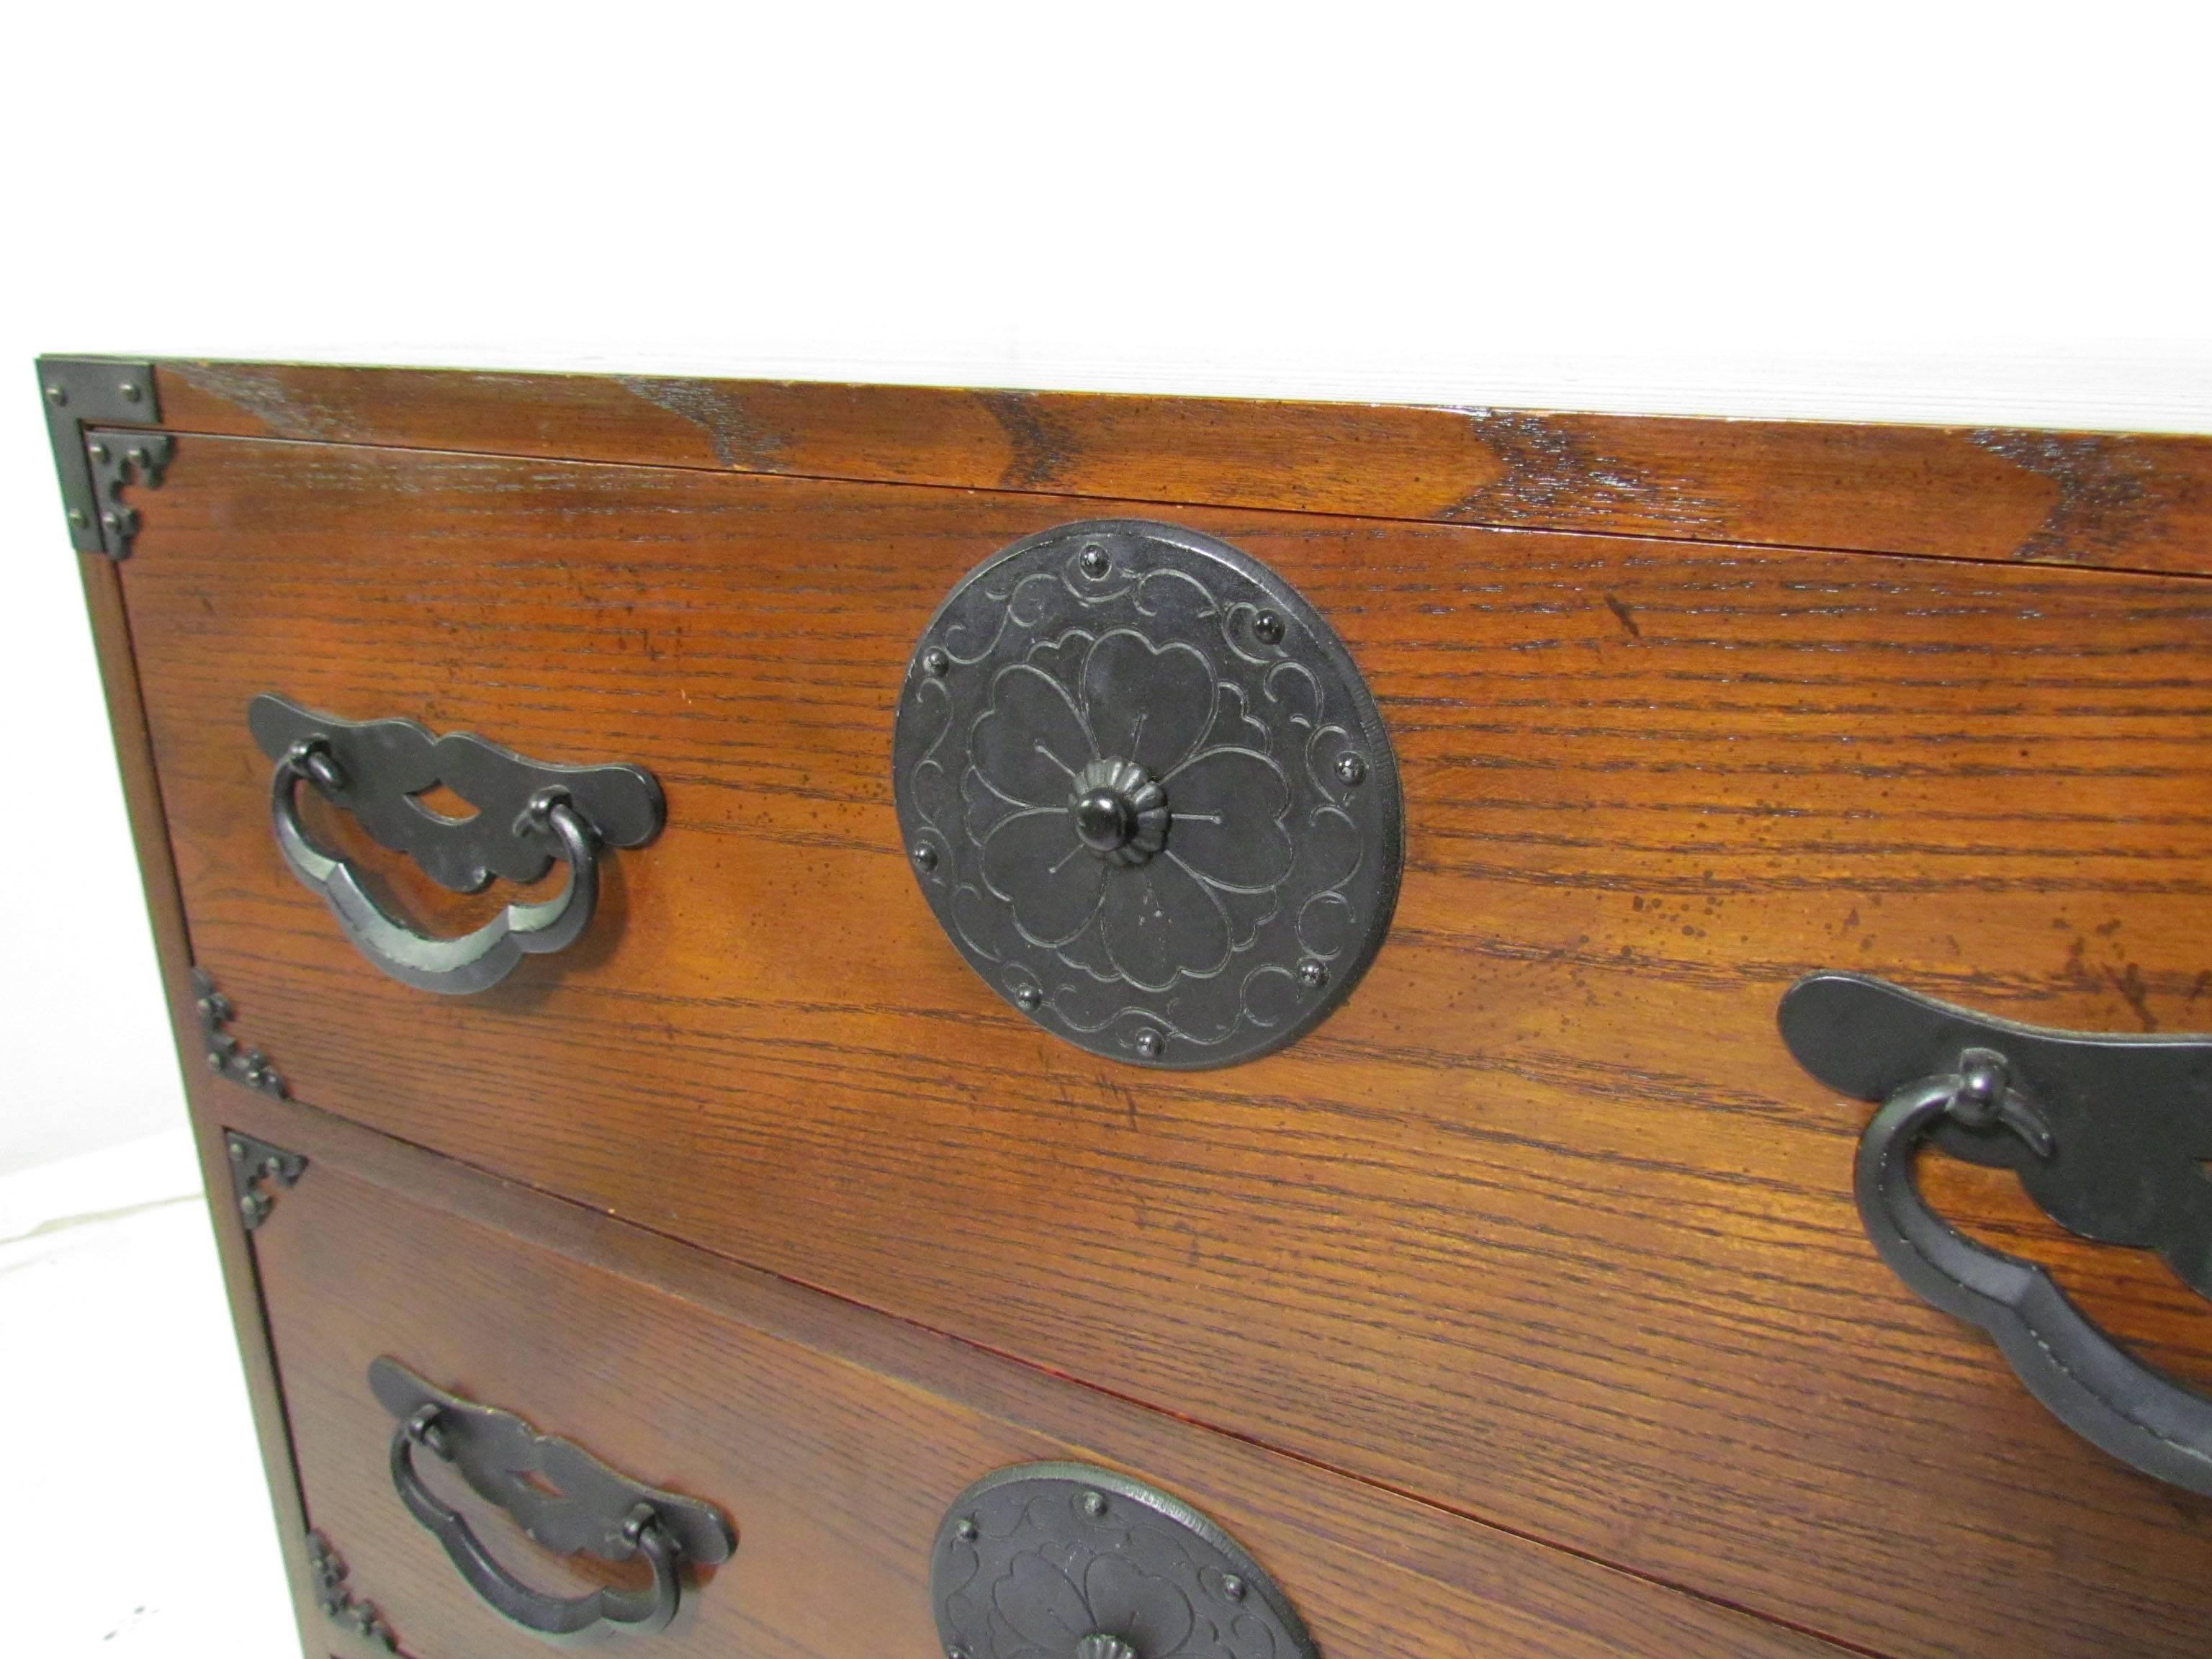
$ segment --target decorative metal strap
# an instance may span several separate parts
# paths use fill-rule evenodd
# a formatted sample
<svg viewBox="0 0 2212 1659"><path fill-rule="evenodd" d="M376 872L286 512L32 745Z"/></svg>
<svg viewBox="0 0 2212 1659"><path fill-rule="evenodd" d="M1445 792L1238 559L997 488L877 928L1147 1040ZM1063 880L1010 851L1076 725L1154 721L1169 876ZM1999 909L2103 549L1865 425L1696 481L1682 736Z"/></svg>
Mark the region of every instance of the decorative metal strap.
<svg viewBox="0 0 2212 1659"><path fill-rule="evenodd" d="M1967 1239L1928 1208L1914 1175L1915 1152L1928 1140L1972 1162L2016 1170L2026 1189L2057 1222L2092 1240L2155 1250L2202 1295L2212 1292L2212 1186L2202 1166L2212 1154L2212 1038L2075 1033L2029 1027L1974 1014L1867 976L1830 972L1802 979L1782 999L1781 1032L1801 1065L1829 1086L1882 1103L1861 1136L1854 1193L1869 1237L1890 1267L1927 1301L1988 1331L2022 1382L2069 1427L2135 1468L2196 1492L2212 1497L2212 1401L2135 1360L2068 1298L2043 1268Z"/></svg>
<svg viewBox="0 0 2212 1659"><path fill-rule="evenodd" d="M390 1471L396 1492L411 1516L438 1539L463 1578L489 1607L510 1621L556 1641L605 1634L651 1632L665 1628L680 1610L683 1562L710 1566L730 1559L736 1534L720 1510L697 1500L642 1486L617 1474L568 1441L539 1435L521 1418L442 1392L386 1357L369 1366L370 1389L398 1422L390 1449ZM524 1583L494 1559L459 1514L429 1491L413 1466L417 1446L454 1468L477 1493L508 1511L532 1540L559 1554L587 1553L609 1562L642 1557L652 1569L653 1584L635 1591L606 1588L572 1598L549 1595Z"/></svg>
<svg viewBox="0 0 2212 1659"><path fill-rule="evenodd" d="M532 763L468 733L436 737L404 719L356 723L311 712L266 693L252 701L247 718L258 745L275 762L270 799L272 829L280 850L296 878L325 901L343 932L374 964L403 982L441 994L472 994L500 982L527 955L555 952L573 943L587 928L596 906L599 848L641 846L658 834L665 813L659 788L651 775L631 765L574 767ZM459 939L429 938L387 915L370 896L355 866L317 846L299 819L296 795L304 784L349 811L380 843L409 854L433 879L457 892L480 891L495 875L522 884L543 878L556 857L569 872L562 892L543 902L511 904L486 925ZM447 818L416 799L443 784L478 809L466 818Z"/></svg>

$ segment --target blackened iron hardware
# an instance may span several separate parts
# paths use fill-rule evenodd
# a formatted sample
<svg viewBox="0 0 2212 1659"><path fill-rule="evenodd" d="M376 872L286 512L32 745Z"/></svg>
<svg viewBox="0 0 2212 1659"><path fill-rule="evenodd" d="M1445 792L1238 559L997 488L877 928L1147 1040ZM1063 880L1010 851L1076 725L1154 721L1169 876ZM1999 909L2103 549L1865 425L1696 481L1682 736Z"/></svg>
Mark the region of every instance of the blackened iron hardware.
<svg viewBox="0 0 2212 1659"><path fill-rule="evenodd" d="M191 970L195 1009L209 1069L214 1073L278 1098L286 1097L286 1085L279 1074L259 1049L246 1046L225 1029L235 1013L232 1005L219 991L210 975L197 967Z"/></svg>
<svg viewBox="0 0 2212 1659"><path fill-rule="evenodd" d="M1319 614L1276 573L1217 538L1165 524L1106 520L1064 525L1003 548L957 583L919 637L899 701L894 740L894 786L903 850L936 917L969 964L1028 1019L1091 1052L1138 1065L1176 1069L1222 1066L1277 1049L1311 1029L1350 993L1381 945L1392 916L1402 861L1401 785L1387 733L1356 664Z"/></svg>
<svg viewBox="0 0 2212 1659"><path fill-rule="evenodd" d="M1972 1163L2014 1170L2029 1195L2057 1223L2092 1241L2154 1250L2194 1290L2212 1298L2212 1036L2081 1033L2032 1027L1977 1014L1859 974L1818 973L1793 984L1779 1005L1781 1034L1800 1064L1826 1085L1881 1105L1861 1136L1854 1175L1856 1205L1870 1239L1890 1267L1928 1302L1987 1331L2024 1384L2069 1427L2135 1468L2197 1493L2212 1497L2212 1400L2163 1376L2129 1355L2073 1304L2041 1267L1967 1239L1929 1210L1915 1182L1913 1156L1923 1141Z"/></svg>
<svg viewBox="0 0 2212 1659"><path fill-rule="evenodd" d="M657 836L665 813L659 787L650 774L629 765L568 766L530 762L471 733L435 737L412 721L393 719L357 723L306 710L270 693L250 704L247 722L258 747L276 763L271 787L271 820L278 847L295 878L325 902L345 934L374 964L405 984L456 995L483 990L504 980L525 956L558 951L582 935L597 906L600 848L642 846ZM317 846L300 820L297 795L303 784L349 812L380 844L408 855L434 881L457 893L480 891L495 875L520 884L541 878L558 858L568 869L561 893L541 902L515 903L471 933L454 939L429 938L388 915L368 894L355 866ZM477 809L469 817L447 817L417 799L442 784Z"/></svg>
<svg viewBox="0 0 2212 1659"><path fill-rule="evenodd" d="M226 1146L237 1205L245 1228L251 1232L267 1218L274 1205L274 1197L263 1188L265 1182L287 1189L296 1184L307 1165L308 1159L235 1130L226 1131Z"/></svg>
<svg viewBox="0 0 2212 1659"><path fill-rule="evenodd" d="M1104 1469L1069 1463L1035 1463L1000 1469L967 1489L946 1511L933 1546L931 1592L941 1644L949 1659L1010 1659L1041 1654L1097 1659L1320 1659L1296 1611L1258 1565L1213 1522L1164 1492Z"/></svg>
<svg viewBox="0 0 2212 1659"><path fill-rule="evenodd" d="M387 1357L370 1364L368 1382L377 1400L399 1422L390 1447L390 1469L395 1489L410 1514L437 1539L465 1582L496 1613L515 1624L557 1643L664 1629L680 1609L684 1565L711 1566L729 1559L736 1547L735 1533L721 1512L706 1503L641 1485L619 1474L568 1441L539 1434L523 1419L440 1390ZM652 1587L629 1591L611 1587L566 1599L536 1590L517 1578L491 1556L459 1513L439 1499L422 1481L413 1463L418 1446L455 1469L476 1493L507 1511L533 1541L557 1554L585 1553L612 1563L642 1556L653 1572Z"/></svg>
<svg viewBox="0 0 2212 1659"><path fill-rule="evenodd" d="M347 1585L349 1569L320 1531L311 1531L307 1540L308 1563L318 1606L331 1620L386 1651L398 1651L397 1639L374 1604L353 1594Z"/></svg>
<svg viewBox="0 0 2212 1659"><path fill-rule="evenodd" d="M100 551L118 561L128 556L140 522L138 512L122 499L126 487L157 488L173 453L173 439L158 432L123 428L158 427L161 418L152 366L146 362L96 358L46 357L37 362L40 385L73 547L81 551Z"/></svg>

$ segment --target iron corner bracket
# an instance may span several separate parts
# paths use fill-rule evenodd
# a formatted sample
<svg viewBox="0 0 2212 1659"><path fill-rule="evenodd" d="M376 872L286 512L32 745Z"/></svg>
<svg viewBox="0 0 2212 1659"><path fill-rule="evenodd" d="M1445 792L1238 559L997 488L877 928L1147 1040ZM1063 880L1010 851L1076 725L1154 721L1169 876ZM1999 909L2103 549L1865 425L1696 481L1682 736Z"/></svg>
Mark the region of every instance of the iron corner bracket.
<svg viewBox="0 0 2212 1659"><path fill-rule="evenodd" d="M283 1078L259 1049L247 1046L225 1029L235 1013L228 999L222 994L211 976L196 966L191 972L197 1018L207 1066L211 1073L277 1098L287 1098L288 1090Z"/></svg>
<svg viewBox="0 0 2212 1659"><path fill-rule="evenodd" d="M157 488L175 448L171 436L145 428L159 427L161 417L153 367L148 361L52 356L39 359L36 366L72 545L81 552L101 552L115 561L129 556L140 514L121 499L126 487Z"/></svg>
<svg viewBox="0 0 2212 1659"><path fill-rule="evenodd" d="M350 1571L323 1533L317 1530L309 1532L307 1544L308 1564L318 1605L329 1620L351 1631L374 1647L388 1652L398 1652L397 1640L375 1604L356 1595L347 1583Z"/></svg>
<svg viewBox="0 0 2212 1659"><path fill-rule="evenodd" d="M287 1188L295 1186L307 1166L307 1158L236 1130L226 1130L225 1139L237 1205L243 1225L249 1232L258 1227L274 1207L274 1195L263 1189L264 1183Z"/></svg>

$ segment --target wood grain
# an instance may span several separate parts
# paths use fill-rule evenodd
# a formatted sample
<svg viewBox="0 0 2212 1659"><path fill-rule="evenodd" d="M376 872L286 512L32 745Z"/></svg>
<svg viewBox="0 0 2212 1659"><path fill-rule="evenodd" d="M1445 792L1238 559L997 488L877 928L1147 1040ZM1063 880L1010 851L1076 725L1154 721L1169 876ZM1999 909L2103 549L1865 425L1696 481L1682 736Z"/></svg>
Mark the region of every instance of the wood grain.
<svg viewBox="0 0 2212 1659"><path fill-rule="evenodd" d="M2193 1655L2212 1610L2212 1509L2113 1465L2044 1414L1981 1338L1917 1304L1872 1256L1847 1199L1851 1141L1863 1118L1797 1073L1773 1034L1775 998L1802 970L1861 966L2006 1016L2078 1027L2182 1029L2205 1019L2212 843L2212 589L2193 580L1190 508L1176 515L1264 559L1317 603L1362 662L1393 731L1408 793L1409 870L1394 934L1363 988L1318 1034L1279 1057L1214 1075L1135 1074L1042 1038L971 977L939 933L900 859L885 771L890 707L910 641L947 585L989 550L1069 511L1034 497L191 438L124 575L195 947L304 1100L798 1279L1520 1532L1871 1649L1907 1655ZM399 713L552 759L645 763L667 788L671 828L652 849L618 856L592 940L476 1000L426 998L375 975L276 861L244 706L264 688L353 718ZM2127 1334L2203 1357L2212 1321L2068 1239L2050 1246Z"/></svg>
<svg viewBox="0 0 2212 1659"><path fill-rule="evenodd" d="M233 1204L230 1170L221 1121L203 1101L222 1089L210 1085L197 1021L190 939L173 864L118 567L102 555L88 554L78 558L127 812L137 848L157 963L177 1044L202 1178L210 1206L217 1257L238 1345L255 1437L267 1475L279 1545L303 1643L311 1653L323 1633L309 1625L313 1604L303 1508L294 1471L283 1401L264 1328L252 1248Z"/></svg>
<svg viewBox="0 0 2212 1659"><path fill-rule="evenodd" d="M1373 516L1443 522L2172 571L2212 572L2212 437L1607 416L1532 411L794 383L174 362L156 371L167 424L188 431Z"/></svg>
<svg viewBox="0 0 2212 1659"><path fill-rule="evenodd" d="M1392 1653L1410 1659L1673 1659L1685 1652L1748 1659L1842 1659L1834 1647L1022 1368L457 1169L302 1109L241 1097L238 1114L313 1158L308 1179L285 1195L256 1238L312 1515L349 1562L351 1589L375 1601L415 1659L541 1655L544 1644L486 1612L397 1502L383 1466L392 1424L367 1392L367 1364L382 1353L582 1443L628 1474L718 1503L741 1534L732 1562L704 1575L684 1619L653 1643L656 1652L829 1659L936 1650L927 1583L930 1539L957 1493L990 1469L1036 1458L1102 1462L1168 1487L1221 1521L1279 1580L1328 1656ZM549 1559L494 1510L450 1482L446 1495L518 1575L563 1595L627 1576L585 1561Z"/></svg>

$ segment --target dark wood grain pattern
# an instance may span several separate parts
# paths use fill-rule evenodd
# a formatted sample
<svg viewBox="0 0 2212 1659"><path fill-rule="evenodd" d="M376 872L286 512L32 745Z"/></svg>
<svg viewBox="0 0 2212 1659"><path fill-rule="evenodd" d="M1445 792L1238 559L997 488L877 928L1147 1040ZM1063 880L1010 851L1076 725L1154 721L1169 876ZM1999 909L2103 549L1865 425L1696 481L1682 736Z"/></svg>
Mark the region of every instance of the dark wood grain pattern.
<svg viewBox="0 0 2212 1659"><path fill-rule="evenodd" d="M1529 411L741 381L175 362L157 371L167 424L179 430L1300 511L1446 522L2160 570L2212 572L2212 437L1623 416Z"/></svg>
<svg viewBox="0 0 2212 1659"><path fill-rule="evenodd" d="M303 1642L313 1653L325 1634L307 1623L313 1609L302 1504L294 1477L284 1404L264 1328L252 1248L235 1212L222 1123L207 1103L233 1086L210 1079L198 1035L188 930L167 832L159 777L148 734L143 696L117 565L103 556L91 553L78 557L127 812L140 858L140 877L191 1115L193 1139L210 1208L219 1264L237 1340L256 1438L267 1475L279 1543ZM351 1651L342 1639L328 1645L344 1654Z"/></svg>
<svg viewBox="0 0 2212 1659"><path fill-rule="evenodd" d="M625 1469L725 1505L742 1534L737 1556L701 1583L690 1616L654 1643L654 1651L816 1659L933 1651L927 1580L929 1542L946 1504L988 1469L1032 1458L1103 1462L1169 1487L1231 1528L1293 1597L1326 1654L1533 1659L1704 1654L1735 1659L1841 1659L1830 1645L1052 1378L472 1174L301 1108L240 1101L256 1128L310 1149L313 1170L257 1237L311 1510L416 1659L540 1655L544 1645L484 1611L393 1498L381 1455L392 1428L362 1382L368 1360L387 1352L587 1444ZM513 1570L551 1590L571 1594L623 1574L544 1556L487 1504L447 1492Z"/></svg>
<svg viewBox="0 0 2212 1659"><path fill-rule="evenodd" d="M1068 512L1036 498L199 438L185 440L125 580L195 947L302 1099L777 1272L1547 1540L1870 1648L1907 1654L2194 1654L2212 1607L2203 1564L2212 1510L2112 1465L2042 1413L1979 1337L1917 1304L1872 1256L1846 1196L1859 1109L1828 1100L1779 1048L1774 1000L1805 969L1862 966L2008 1016L2082 1027L2181 1029L2206 1019L2212 587L2181 580L1190 509L1176 516L1241 544L1297 584L1347 638L1391 723L1407 787L1410 866L1392 940L1345 1010L1291 1051L1225 1073L1160 1077L1091 1060L1032 1031L969 975L933 922L899 856L885 774L890 706L910 640L945 586L983 554ZM245 703L264 688L355 718L398 713L556 759L646 763L668 790L670 830L651 850L619 855L592 941L476 1000L413 994L362 963L276 860ZM2050 1241L2063 1268L2126 1334L2202 1357L2212 1320L2075 1241ZM392 874L425 919L459 927L465 908Z"/></svg>

